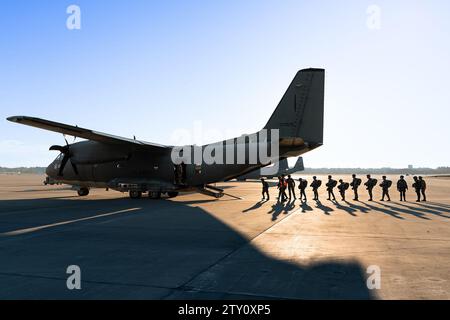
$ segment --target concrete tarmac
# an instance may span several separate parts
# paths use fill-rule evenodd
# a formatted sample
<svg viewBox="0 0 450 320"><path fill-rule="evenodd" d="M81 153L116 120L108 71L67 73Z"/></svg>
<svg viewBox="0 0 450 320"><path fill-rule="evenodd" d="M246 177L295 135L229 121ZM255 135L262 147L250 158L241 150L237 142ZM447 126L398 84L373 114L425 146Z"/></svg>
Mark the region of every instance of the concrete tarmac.
<svg viewBox="0 0 450 320"><path fill-rule="evenodd" d="M337 202L326 201L325 186L321 187L320 202L309 200L305 205L298 201L281 204L276 202L276 187L270 189L272 200L261 203L260 182L232 182L217 184L231 194L243 198L238 200L226 196L218 200L199 194L185 194L171 200L129 199L126 194L102 190L92 190L90 196L81 198L66 186L42 186L43 176L36 175L0 175L0 299L279 299L450 299L450 179L445 177L427 178L429 202L416 203L413 189L407 193L408 202L400 202L395 187L391 188L391 202L381 202L379 186L375 191L374 202L368 202L365 188L360 188L360 202L352 201L352 190L347 191L347 201L341 201L336 189ZM81 267L81 290L67 290L67 268L70 264ZM375 265L381 272L381 289L368 288L367 282ZM311 198L312 193L309 187L306 195ZM388 177L395 182L397 177Z"/></svg>

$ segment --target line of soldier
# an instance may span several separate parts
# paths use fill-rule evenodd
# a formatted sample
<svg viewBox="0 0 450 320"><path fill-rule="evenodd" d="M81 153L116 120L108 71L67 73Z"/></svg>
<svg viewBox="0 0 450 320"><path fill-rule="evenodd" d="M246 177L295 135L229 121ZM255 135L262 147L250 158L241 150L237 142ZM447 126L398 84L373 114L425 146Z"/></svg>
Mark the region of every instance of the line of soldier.
<svg viewBox="0 0 450 320"><path fill-rule="evenodd" d="M358 188L362 185L362 180L353 174L351 183L344 182L341 178L339 181L339 186L337 181L333 179L331 175L328 176L328 181L326 184L328 195L328 200L336 201L333 188L337 187L343 201L345 201L345 192L351 187L354 192L354 196L353 200L359 201ZM290 174L286 179L284 175L278 178L277 188L279 192L278 197L278 201L284 202L293 198L296 199L295 190L296 183ZM422 176L418 177L414 176L414 182L412 186L416 192L417 198L416 202L426 201L426 183ZM391 201L389 189L392 185L392 181L383 176L379 185L382 189L382 197L380 201L384 201L387 197L387 201ZM397 189L400 194L400 201L406 201L406 192L408 189L408 185L402 174L397 182ZM368 173L367 180L364 184L368 193L369 197L368 201L373 201L373 190L377 184L378 180L373 178ZM305 191L308 185L307 180L300 178L298 188L300 191L300 199L303 203L307 201L306 193ZM313 190L314 196L313 200L319 201L318 189L322 186L322 181L313 176L313 180L310 186ZM262 187L262 200L270 200L269 191L269 184L261 177ZM289 196L287 195L286 190L288 190Z"/></svg>

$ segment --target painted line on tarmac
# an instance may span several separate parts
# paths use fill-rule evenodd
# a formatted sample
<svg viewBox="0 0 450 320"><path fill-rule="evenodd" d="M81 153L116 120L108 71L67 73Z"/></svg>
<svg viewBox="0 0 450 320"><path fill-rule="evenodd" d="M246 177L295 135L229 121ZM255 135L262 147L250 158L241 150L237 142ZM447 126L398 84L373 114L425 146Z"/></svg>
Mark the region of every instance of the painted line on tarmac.
<svg viewBox="0 0 450 320"><path fill-rule="evenodd" d="M60 222L51 224L34 227L30 228L20 229L3 233L0 234L0 236L6 237L7 236L16 236L30 233L59 226L66 225L78 222L96 219L109 216L140 210L142 208L131 208L128 209L107 213L88 217L77 219Z"/></svg>

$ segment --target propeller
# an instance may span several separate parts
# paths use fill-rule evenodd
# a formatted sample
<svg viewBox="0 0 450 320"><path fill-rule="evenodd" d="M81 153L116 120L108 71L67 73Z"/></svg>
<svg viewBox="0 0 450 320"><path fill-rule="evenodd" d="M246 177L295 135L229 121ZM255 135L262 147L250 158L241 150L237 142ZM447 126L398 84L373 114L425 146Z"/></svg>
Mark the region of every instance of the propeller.
<svg viewBox="0 0 450 320"><path fill-rule="evenodd" d="M65 146L61 146L55 145L50 147L49 150L52 151L59 151L64 155L59 168L58 176L63 176L63 172L66 165L69 160L70 160L71 165L76 175L78 175L78 171L77 167L73 161L72 162L71 157L74 155L71 153L70 146L66 138L64 137L66 144Z"/></svg>

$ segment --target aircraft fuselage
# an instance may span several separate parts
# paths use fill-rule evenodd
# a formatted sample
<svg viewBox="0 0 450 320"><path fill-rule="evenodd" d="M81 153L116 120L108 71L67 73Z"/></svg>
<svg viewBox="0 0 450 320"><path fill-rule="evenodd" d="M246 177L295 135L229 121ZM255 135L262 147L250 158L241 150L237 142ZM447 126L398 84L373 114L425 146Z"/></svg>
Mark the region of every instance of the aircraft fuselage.
<svg viewBox="0 0 450 320"><path fill-rule="evenodd" d="M185 178L183 183L177 183L176 174L176 169L171 157L171 149L163 150L157 152L134 146L106 144L94 141L84 141L70 145L71 156L68 164L64 168L60 176L59 171L61 165L62 155L58 156L48 167L46 172L49 177L56 182L87 188L108 188L120 191L138 190L144 192L150 191L161 192L167 192L181 190L192 186L201 187L210 183L229 180L245 173L267 165L261 162L250 164L247 156L245 164L220 164L208 165L203 163L199 165L191 164L185 164ZM295 156L312 149L304 144L298 147ZM289 153L292 154L293 149L289 147ZM244 149L248 151L248 143ZM227 154L224 146L224 154ZM72 166L76 166L76 172Z"/></svg>

